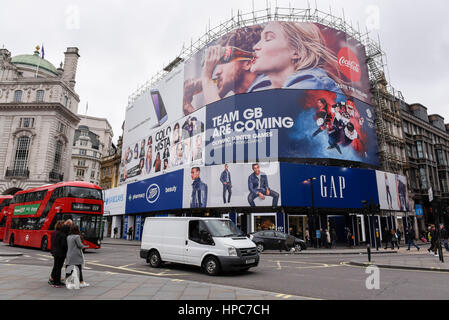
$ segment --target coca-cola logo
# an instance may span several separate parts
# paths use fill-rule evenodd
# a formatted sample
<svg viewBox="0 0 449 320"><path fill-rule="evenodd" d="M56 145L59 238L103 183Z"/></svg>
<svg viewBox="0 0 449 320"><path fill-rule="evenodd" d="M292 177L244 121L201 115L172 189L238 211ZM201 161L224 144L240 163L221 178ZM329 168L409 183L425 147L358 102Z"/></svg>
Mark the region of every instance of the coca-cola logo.
<svg viewBox="0 0 449 320"><path fill-rule="evenodd" d="M344 47L339 51L338 56L338 61L341 72L350 80L354 82L360 81L361 77L361 69L359 61L355 54L348 47Z"/></svg>

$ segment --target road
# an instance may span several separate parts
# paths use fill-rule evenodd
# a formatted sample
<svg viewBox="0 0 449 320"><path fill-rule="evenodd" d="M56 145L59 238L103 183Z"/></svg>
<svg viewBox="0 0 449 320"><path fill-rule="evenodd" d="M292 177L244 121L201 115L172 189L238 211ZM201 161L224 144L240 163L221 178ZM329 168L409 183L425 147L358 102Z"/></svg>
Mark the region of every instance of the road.
<svg viewBox="0 0 449 320"><path fill-rule="evenodd" d="M195 267L173 264L165 264L161 269L153 269L144 260L139 257L139 246L104 244L101 249L86 252L86 269L107 272L136 274L227 285L244 288L268 291L286 295L294 295L310 298L340 300L354 299L371 300L382 299L405 300L449 299L449 275L445 273L428 271L414 271L387 269L380 269L380 289L370 290L366 288L366 281L369 276L366 272L366 268L347 265L350 260L360 258L360 255L318 255L262 254L259 266L247 272L225 274L214 277L207 276L199 268ZM49 253L34 249L18 247L12 248L2 243L0 247L0 252L22 252L22 256L12 257L0 256L0 263L7 263L12 267L17 264L48 266L50 272L54 258Z"/></svg>

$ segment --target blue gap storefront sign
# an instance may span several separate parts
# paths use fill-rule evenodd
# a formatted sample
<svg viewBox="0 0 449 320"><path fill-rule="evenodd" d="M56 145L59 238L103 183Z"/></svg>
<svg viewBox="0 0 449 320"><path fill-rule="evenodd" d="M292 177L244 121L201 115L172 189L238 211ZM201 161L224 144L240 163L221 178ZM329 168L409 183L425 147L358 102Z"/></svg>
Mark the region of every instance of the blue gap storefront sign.
<svg viewBox="0 0 449 320"><path fill-rule="evenodd" d="M375 170L365 169L319 166L285 163L280 164L281 177L282 205L289 207L312 207L312 196L311 183L305 181L311 178L316 178L313 183L314 206L318 208L357 209L362 208L362 201L371 199L377 204L379 203Z"/></svg>
<svg viewBox="0 0 449 320"><path fill-rule="evenodd" d="M166 210L177 209L182 208L183 188L183 170L179 170L130 184L127 186L126 211L127 214L151 212Z"/></svg>

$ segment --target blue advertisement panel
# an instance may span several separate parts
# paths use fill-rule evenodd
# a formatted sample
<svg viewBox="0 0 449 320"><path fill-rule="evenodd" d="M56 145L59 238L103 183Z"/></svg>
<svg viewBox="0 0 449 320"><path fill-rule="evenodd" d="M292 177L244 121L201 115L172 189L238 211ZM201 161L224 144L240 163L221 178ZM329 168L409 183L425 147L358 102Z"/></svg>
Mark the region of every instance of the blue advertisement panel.
<svg viewBox="0 0 449 320"><path fill-rule="evenodd" d="M281 205L291 207L297 206L302 207L308 207L312 206L312 186L313 188L313 194L314 206L318 208L352 208L357 209L363 207L362 200L371 200L375 203L379 203L376 180L376 174L374 170L324 166L316 166L286 163L281 163L281 188L283 196ZM313 182L309 182L314 178Z"/></svg>
<svg viewBox="0 0 449 320"><path fill-rule="evenodd" d="M128 185L127 189L126 210L126 214L158 211L182 208L183 190L183 170L178 170L178 171L167 173L163 175L133 183Z"/></svg>
<svg viewBox="0 0 449 320"><path fill-rule="evenodd" d="M231 162L271 161L286 159L334 159L361 162L375 166L379 165L377 140L374 113L372 106L354 98L328 91L318 90L301 90L269 90L233 96L208 105L206 112L206 166Z"/></svg>

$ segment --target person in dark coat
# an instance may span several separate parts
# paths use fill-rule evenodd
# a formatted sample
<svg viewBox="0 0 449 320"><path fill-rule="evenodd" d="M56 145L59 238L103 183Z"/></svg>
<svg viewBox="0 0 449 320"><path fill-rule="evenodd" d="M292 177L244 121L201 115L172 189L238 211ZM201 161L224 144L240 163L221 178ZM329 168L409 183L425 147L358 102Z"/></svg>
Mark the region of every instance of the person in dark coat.
<svg viewBox="0 0 449 320"><path fill-rule="evenodd" d="M61 270L63 266L67 251L67 236L68 232L67 228L64 224L63 220L57 222L55 226L55 230L51 236L51 252L54 258L54 263L50 278L48 282L52 286L59 287L63 285L61 281Z"/></svg>
<svg viewBox="0 0 449 320"><path fill-rule="evenodd" d="M416 234L413 228L411 226L409 230L408 228L406 231L406 237L408 245L408 247L407 251L411 251L410 250L411 245L415 246L419 252L420 249L415 243L414 241L416 236Z"/></svg>
<svg viewBox="0 0 449 320"><path fill-rule="evenodd" d="M386 227L385 229L384 236L385 244L385 248L383 249L387 249L389 242L391 245L393 250L394 248L394 246L392 240L392 231L387 229Z"/></svg>

